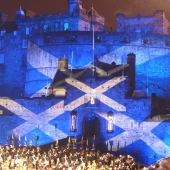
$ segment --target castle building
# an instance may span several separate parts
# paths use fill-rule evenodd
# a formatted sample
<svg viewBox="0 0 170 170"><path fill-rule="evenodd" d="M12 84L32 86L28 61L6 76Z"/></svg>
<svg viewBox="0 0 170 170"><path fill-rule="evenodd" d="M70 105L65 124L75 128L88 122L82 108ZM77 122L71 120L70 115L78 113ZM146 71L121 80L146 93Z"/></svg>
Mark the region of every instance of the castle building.
<svg viewBox="0 0 170 170"><path fill-rule="evenodd" d="M170 22L166 17L164 11L157 11L151 16L143 16L139 14L135 17L128 18L122 14L118 14L117 17L117 32L140 32L147 33L160 34L164 34L169 35L170 33Z"/></svg>
<svg viewBox="0 0 170 170"><path fill-rule="evenodd" d="M131 154L139 162L149 165L170 154L169 135L169 107L168 102L170 98L170 90L169 86L170 82L170 39L168 31L169 27L169 22L162 11L158 11L152 16L139 16L132 18L127 18L120 13L117 17L117 32L108 32L105 28L105 19L101 16L92 8L86 11L82 6L82 0L68 0L69 9L67 13L50 15L38 16L32 11L28 10L24 10L20 7L15 14L15 21L6 22L5 14L0 13L0 36L0 140L3 145L6 143L6 137L13 136L16 140L20 135L22 144L26 135L28 140L38 136L38 141L33 140L33 144L42 145L71 136L77 137L78 141L82 135L92 141L95 134L96 146L100 146L106 151L118 154ZM15 142L17 146L17 140Z"/></svg>

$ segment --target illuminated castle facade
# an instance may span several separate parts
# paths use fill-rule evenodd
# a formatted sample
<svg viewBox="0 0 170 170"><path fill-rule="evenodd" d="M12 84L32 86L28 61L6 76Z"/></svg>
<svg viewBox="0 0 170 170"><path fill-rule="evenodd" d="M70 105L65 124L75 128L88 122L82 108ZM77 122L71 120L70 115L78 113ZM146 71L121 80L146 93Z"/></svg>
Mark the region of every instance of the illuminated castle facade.
<svg viewBox="0 0 170 170"><path fill-rule="evenodd" d="M170 99L170 90L169 86L170 82L170 38L168 34L169 22L162 11L157 11L152 17L141 17L127 18L121 14L117 16L117 32L107 32L105 29L104 18L99 15L93 8L87 12L82 6L82 1L74 0L69 0L69 13L52 15L37 16L32 12L19 9L16 13L16 18L15 22L5 22L5 14L1 13L1 24L0 49L0 118L1 137L0 142L5 145L6 139L6 135L10 137L13 133L16 139L20 134L22 141L26 135L29 144L30 137L39 136L38 144L41 145L55 141L56 138L61 139L71 136L78 136L90 137L96 136L96 144L101 143L104 145L106 150L119 153L129 153L142 163L150 164L161 158L170 154L169 113L168 105L165 101Z"/></svg>

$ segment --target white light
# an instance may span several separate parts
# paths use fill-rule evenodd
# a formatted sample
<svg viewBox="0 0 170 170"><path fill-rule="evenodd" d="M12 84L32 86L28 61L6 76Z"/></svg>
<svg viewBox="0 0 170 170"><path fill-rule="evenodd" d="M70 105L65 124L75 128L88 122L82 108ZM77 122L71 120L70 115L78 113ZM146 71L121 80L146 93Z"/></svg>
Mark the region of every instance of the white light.
<svg viewBox="0 0 170 170"><path fill-rule="evenodd" d="M91 97L90 103L93 105L95 104L94 97Z"/></svg>

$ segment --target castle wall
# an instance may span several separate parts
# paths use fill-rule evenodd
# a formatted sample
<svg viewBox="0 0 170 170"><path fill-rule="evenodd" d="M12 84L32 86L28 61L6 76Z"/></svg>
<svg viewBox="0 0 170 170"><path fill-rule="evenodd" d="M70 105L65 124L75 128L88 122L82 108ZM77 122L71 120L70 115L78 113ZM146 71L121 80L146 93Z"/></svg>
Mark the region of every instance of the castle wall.
<svg viewBox="0 0 170 170"><path fill-rule="evenodd" d="M70 6L69 13L61 14L27 17L18 23L18 31L11 34L0 34L0 130L0 143L5 144L7 135L9 137L13 134L15 137L15 144L18 144L17 139L20 134L22 143L26 135L29 145L29 139L33 137L33 144L35 145L34 137L39 136L38 144L41 145L55 141L56 138L61 139L71 136L79 136L84 133L83 124L85 120L91 116L95 116L99 121L99 130L100 134L96 137L96 141L105 144L105 149L116 154L130 154L138 161L144 164L151 164L157 161L157 160L170 154L169 114L160 116L151 117L151 112L152 108L150 96L154 93L159 97L170 99L170 69L169 65L170 61L170 37L162 34L169 34L169 22L162 11L158 11L152 16L146 17L139 15L133 18L127 18L123 15L117 15L117 32L104 32L104 18L100 16L92 18L95 33L94 40L95 44L94 55L98 57L100 61L107 63L127 64L127 54L134 53L136 56L136 91L147 92L145 98L125 98L125 94L129 89L129 79L125 77L122 70L122 77L108 77L96 79L90 78L78 80L78 79L67 78L65 83L66 95L64 98L52 98L48 97L48 88L58 68L58 59L65 55L69 62L69 68L86 68L93 62L92 49L93 35L90 29L91 20L88 16L85 9L77 5L76 0L72 0L74 6ZM76 126L76 130L72 130L72 120L71 113L75 110L77 111L75 128ZM109 111L113 113L112 117L108 116ZM94 105L90 102L94 98ZM112 127L114 131L108 131Z"/></svg>
<svg viewBox="0 0 170 170"><path fill-rule="evenodd" d="M125 99L124 96L128 89L127 83L119 83L113 89L112 85L104 82L97 82L92 85L91 82L83 81L79 88L77 82L69 82L67 88L67 97L64 99L45 99L41 98L25 99L18 99L0 98L0 110L4 110L4 114L0 115L0 119L1 137L1 143L5 144L5 135L15 134L15 142L17 145L17 135L20 134L23 141L25 135L29 138L36 135L40 137L38 141L40 145L54 141L57 135L60 139L70 136L82 135L82 122L88 115L95 114L99 119L102 127L101 132L103 135L102 139L106 144L106 150L120 153L120 147L123 153L129 153L137 159L142 160L142 163L150 164L157 161L152 157L156 153L158 159L169 154L169 117L158 117L150 118L151 103L150 99ZM35 36L26 37L25 35L17 35L9 34L0 37L3 42L5 48L0 49L1 54L4 54L4 61L5 71L0 73L1 82L1 96L20 98L25 85L25 96L41 96L47 93L46 87L50 84L54 75L57 70L57 60L65 55L69 61L69 67L80 68L87 66L92 62L92 32L68 32L46 33L38 34ZM128 54L133 52L136 56L136 89L146 91L149 96L155 92L157 96L169 98L169 90L170 77L169 66L169 46L166 42L170 39L167 35L150 34L102 32L95 32L95 55L99 57L99 60L107 63L116 62L116 64L121 64L126 63L126 58ZM84 93L88 98L92 95L100 99L100 107L85 107ZM114 133L107 133L108 118L106 113L111 110L114 112ZM77 109L77 120L76 124L77 128L76 132L70 131L71 121L71 111ZM99 90L94 89L102 84L106 91L101 94ZM93 87L91 92L86 85ZM26 40L26 46L23 46L23 40ZM139 153L137 156L132 150ZM72 59L72 51L75 53ZM148 85L148 90L145 86ZM18 89L17 95L15 94L17 90Z"/></svg>
<svg viewBox="0 0 170 170"><path fill-rule="evenodd" d="M27 50L24 48L22 46L23 37L7 34L7 35L2 36L0 37L0 41L3 41L3 46L0 50L1 57L3 58L3 62L1 64L1 74L0 73L1 80L0 84L1 90L0 89L1 96L18 97L22 96L24 92L25 78L26 64L26 60Z"/></svg>
<svg viewBox="0 0 170 170"><path fill-rule="evenodd" d="M106 80L97 80L93 79L81 80L81 83L77 80L73 82L72 79L67 79L66 90L67 88L67 94L66 98L52 99L48 98L18 99L12 100L8 98L0 98L0 109L4 111L0 118L1 137L0 142L5 145L5 136L9 137L13 134L15 138L15 145L18 145L17 139L20 134L22 144L24 144L24 138L27 137L27 143L30 143L31 136L33 140L33 145L35 145L34 136L39 136L38 144L41 145L55 141L57 137L59 139L65 138L68 136L80 136L83 132L83 120L89 115L96 115L100 122L100 132L101 136L96 136L96 141L104 142L107 150L115 153L119 153L121 148L121 154L126 153L132 155L138 161L145 164L151 164L156 161L152 155L156 154L156 160L168 155L170 151L167 139L169 138L168 127L169 122L165 120L170 118L164 118L158 117L150 118L151 103L151 99L147 98L139 99L129 99L123 98L128 88L127 83L128 79L122 77L120 78L115 78ZM113 111L113 132L108 133L108 118L107 111ZM76 131L71 131L71 112L76 109L77 113L76 122ZM100 102L97 107L86 105L87 100L85 98L89 100L91 96L98 99ZM93 90L90 90L89 87L93 87ZM163 133L162 137L162 129L164 128ZM135 155L137 151L139 155Z"/></svg>
<svg viewBox="0 0 170 170"><path fill-rule="evenodd" d="M25 96L31 96L35 94L42 96L47 92L44 89L51 81L57 69L57 59L62 58L65 54L69 61L69 64L74 68L79 68L87 66L92 62L92 32L85 32L65 32L38 34L36 36L27 38L26 36L9 34L0 37L0 41L2 41L3 46L0 50L0 53L3 59L4 55L4 63L1 64L1 72L0 77L2 81L0 82L1 90L1 96L14 96L18 97L24 94L24 84L25 86ZM132 34L108 32L106 33L95 32L95 47L94 54L99 57L99 60L110 63L114 61L118 64L126 63L126 58L128 54L132 52L136 54L136 88L141 89L146 91L146 84L150 85L149 86L148 96L155 92L160 97L169 97L168 93L169 89L168 87L169 81L169 47L168 42L170 41L168 36L153 35L132 33ZM127 39L127 43L122 43L125 37ZM100 37L100 42L96 41L96 37ZM74 52L74 55L71 64L72 52ZM39 86L35 86L38 82L40 80ZM148 39L148 44L143 43ZM16 95L12 94L15 90ZM50 42L45 40L49 38ZM23 46L26 41L25 47ZM28 72L25 72L26 68ZM26 79L26 85L25 82L25 77Z"/></svg>
<svg viewBox="0 0 170 170"><path fill-rule="evenodd" d="M25 96L31 96L35 94L38 96L46 95L45 87L50 84L53 77L57 69L57 60L65 55L69 61L69 67L79 68L88 66L92 61L92 32L85 32L68 32L48 33L38 34L35 36L29 38L23 35L18 35L8 34L0 37L2 44L0 51L1 56L4 61L1 65L0 76L1 96L18 97L24 94L24 88L25 90ZM132 34L108 32L106 33L95 32L95 47L94 54L99 57L99 60L110 63L114 61L118 64L126 63L126 58L128 54L133 52L136 56L136 89L147 91L150 97L152 93L156 93L160 97L169 98L169 61L169 46L168 42L170 41L168 36L162 36L154 34L153 35L132 33ZM123 43L124 38L127 38L127 43ZM96 37L100 37L100 41L96 41ZM71 64L72 53L73 51L74 55ZM51 40L46 42L46 38ZM148 40L148 44L143 43ZM148 89L145 87L148 83Z"/></svg>
<svg viewBox="0 0 170 170"><path fill-rule="evenodd" d="M163 11L158 11L152 16L144 16L138 15L135 17L131 17L131 18L126 17L122 14L118 14L117 17L117 32L142 32L147 33L147 32L159 34L165 34L169 35L169 32L167 31L169 27L169 21L167 20Z"/></svg>
<svg viewBox="0 0 170 170"><path fill-rule="evenodd" d="M141 90L148 91L148 95L151 96L152 93L156 93L160 97L168 96L168 85L170 80L169 77L169 68L168 64L169 60L169 47L166 43L170 40L168 36L153 35L143 34L135 34L115 33L111 32L105 33L95 32L95 47L94 54L99 57L99 60L108 63L116 62L116 64L121 64L126 63L126 59L128 54L133 52L136 56L136 89ZM29 93L32 95L38 93L38 89L36 92L33 87L35 82L42 81L45 88L47 84L47 80L49 84L54 75L57 68L57 58L62 58L65 54L69 61L69 65L75 68L79 68L87 66L92 62L92 32L60 32L48 34L50 42L46 43L44 39L41 35L38 35L29 39L30 43L34 42L34 46L28 48L27 61L32 67L27 70L26 95ZM45 76L39 78L32 76L37 71ZM123 43L124 38L126 37L127 43ZM147 40L148 44L143 43ZM74 55L72 60L72 51ZM155 81L159 78L159 82ZM43 86L40 87L39 90L44 87ZM148 84L148 90L146 87ZM100 41L97 40L98 37Z"/></svg>
<svg viewBox="0 0 170 170"><path fill-rule="evenodd" d="M169 35L169 33L170 23L168 19L166 17L164 12L163 15L163 34L165 34Z"/></svg>

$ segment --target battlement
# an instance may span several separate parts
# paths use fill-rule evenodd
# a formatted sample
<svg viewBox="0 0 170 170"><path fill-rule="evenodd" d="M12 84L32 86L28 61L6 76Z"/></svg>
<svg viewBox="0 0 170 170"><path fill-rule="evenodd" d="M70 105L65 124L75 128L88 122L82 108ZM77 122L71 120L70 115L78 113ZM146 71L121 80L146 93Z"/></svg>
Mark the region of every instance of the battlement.
<svg viewBox="0 0 170 170"><path fill-rule="evenodd" d="M127 17L123 14L117 14L117 31L120 32L146 32L160 34L168 34L169 36L169 29L170 23L168 19L166 17L164 11L160 10L157 10L153 15L149 16L143 16L140 14L135 15L137 16L131 17Z"/></svg>
<svg viewBox="0 0 170 170"><path fill-rule="evenodd" d="M149 17L161 16L165 13L164 12L163 10L157 10L154 14L150 16L146 16L139 14L135 15L137 16L132 17L128 17L124 14L123 13L119 13L117 14L117 18L120 18L118 17L123 18L130 19L140 17L148 18Z"/></svg>

